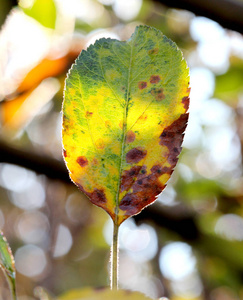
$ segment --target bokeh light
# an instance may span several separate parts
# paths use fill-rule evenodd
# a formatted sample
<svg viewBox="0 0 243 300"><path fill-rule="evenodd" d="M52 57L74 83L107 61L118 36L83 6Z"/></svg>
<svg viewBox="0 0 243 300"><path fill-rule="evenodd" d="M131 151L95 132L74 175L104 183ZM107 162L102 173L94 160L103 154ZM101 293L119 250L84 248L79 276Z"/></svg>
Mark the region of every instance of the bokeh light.
<svg viewBox="0 0 243 300"><path fill-rule="evenodd" d="M114 11L118 17L125 21L128 21L134 19L138 14L141 8L142 4L142 0L131 0L127 1L119 0L115 0L113 6Z"/></svg>
<svg viewBox="0 0 243 300"><path fill-rule="evenodd" d="M190 29L192 38L198 42L198 53L200 58L205 64L205 65L209 67L213 70L218 73L222 73L226 72L229 66L229 60L230 42L224 29L217 23L209 19L202 17L197 17L192 20Z"/></svg>
<svg viewBox="0 0 243 300"><path fill-rule="evenodd" d="M229 240L235 240L242 241L243 239L243 218L237 215L233 214L226 214L218 218L216 225L215 226L215 232L221 236Z"/></svg>
<svg viewBox="0 0 243 300"><path fill-rule="evenodd" d="M44 252L40 247L33 245L29 244L19 248L16 253L15 255L16 267L17 271L26 276L31 277L40 276L45 270L47 266L47 261L46 256Z"/></svg>
<svg viewBox="0 0 243 300"><path fill-rule="evenodd" d="M135 223L133 219L129 219L121 225L119 231L119 241L120 249L124 250L128 256L132 258L134 261L142 263L151 260L156 254L158 250L156 231L150 226L146 224L142 224L138 226ZM103 233L106 240L109 245L111 244L113 226L111 220L108 220L105 225Z"/></svg>
<svg viewBox="0 0 243 300"><path fill-rule="evenodd" d="M191 299L200 295L203 289L201 280L197 272L196 265L196 259L193 254L192 249L188 244L180 242L172 242L164 246L160 254L159 261L160 268L165 277L171 281L171 287L177 295Z"/></svg>
<svg viewBox="0 0 243 300"><path fill-rule="evenodd" d="M65 225L61 224L60 224L58 228L57 233L55 245L53 252L53 257L58 258L56 257L60 257L68 253L73 243L72 235L71 235L70 231Z"/></svg>
<svg viewBox="0 0 243 300"><path fill-rule="evenodd" d="M195 258L193 256L192 250L190 246L184 243L180 242L174 242L176 243L171 243L165 246L162 250L160 256L160 267L163 274L169 279L175 280L179 280L187 276L193 272L195 268L196 262Z"/></svg>
<svg viewBox="0 0 243 300"><path fill-rule="evenodd" d="M16 229L19 236L25 243L38 244L43 244L48 237L49 225L50 227L49 222L45 214L42 213L38 211L30 211L23 213L16 222Z"/></svg>

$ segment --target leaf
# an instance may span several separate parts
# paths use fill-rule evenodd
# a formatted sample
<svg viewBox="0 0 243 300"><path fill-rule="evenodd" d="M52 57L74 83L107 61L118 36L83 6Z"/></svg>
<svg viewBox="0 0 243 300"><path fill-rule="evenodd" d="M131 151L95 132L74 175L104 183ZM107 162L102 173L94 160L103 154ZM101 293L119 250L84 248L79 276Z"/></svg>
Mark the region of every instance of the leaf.
<svg viewBox="0 0 243 300"><path fill-rule="evenodd" d="M69 60L67 56L63 56L63 57L56 59L52 60L47 58L44 59L27 74L20 85L17 90L20 93L27 91L37 85L43 80L46 78L51 77L55 77L62 74L66 70L69 63Z"/></svg>
<svg viewBox="0 0 243 300"><path fill-rule="evenodd" d="M215 81L215 87L214 96L219 98L233 106L237 106L238 104L239 98L238 100L239 95L243 90L242 82L243 80L243 65L242 61L238 61L234 62L226 73L216 76Z"/></svg>
<svg viewBox="0 0 243 300"><path fill-rule="evenodd" d="M12 293L13 298L14 300L16 296L15 283L15 264L11 249L10 248L6 239L1 231L0 232L0 266L4 273L7 279Z"/></svg>
<svg viewBox="0 0 243 300"><path fill-rule="evenodd" d="M86 288L85 289L79 290L73 290L66 293L59 297L58 296L58 300L83 300L81 299L90 300L124 300L124 299L129 300L147 300L151 299L142 294L138 292L134 292L123 290L111 290L107 288L98 289L94 289Z"/></svg>
<svg viewBox="0 0 243 300"><path fill-rule="evenodd" d="M63 143L65 160L72 180L90 199L93 203L107 211L116 224L120 224L129 217L138 213L145 207L155 201L156 197L164 188L174 169L181 151L181 145L188 118L187 110L189 104L188 69L181 52L174 43L157 30L147 26L139 26L129 40L124 42L110 39L101 39L81 53L69 72L66 83L63 107Z"/></svg>
<svg viewBox="0 0 243 300"><path fill-rule="evenodd" d="M54 96L58 91L60 87L57 79L53 78L47 78L41 82L38 86L33 89L29 90L25 93L21 94L14 99L8 101L6 100L2 105L2 116L3 130L6 135L11 135L11 133L21 129L29 123L39 112L47 103L51 101Z"/></svg>
<svg viewBox="0 0 243 300"><path fill-rule="evenodd" d="M19 6L21 7L25 14L33 18L45 27L53 29L55 28L56 18L56 13L57 15L55 1L53 0L42 0L22 1L20 0ZM26 7L26 2L30 4L30 5Z"/></svg>

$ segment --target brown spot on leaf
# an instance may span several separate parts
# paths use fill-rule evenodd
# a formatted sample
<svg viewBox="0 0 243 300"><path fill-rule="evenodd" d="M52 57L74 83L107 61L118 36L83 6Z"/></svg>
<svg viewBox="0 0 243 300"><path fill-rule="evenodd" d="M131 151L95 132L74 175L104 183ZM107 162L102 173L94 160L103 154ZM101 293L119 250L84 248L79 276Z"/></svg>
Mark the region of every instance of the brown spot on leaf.
<svg viewBox="0 0 243 300"><path fill-rule="evenodd" d="M146 174L147 172L147 167L144 165L143 165L140 172L142 174Z"/></svg>
<svg viewBox="0 0 243 300"><path fill-rule="evenodd" d="M93 188L95 189L91 192L87 192L82 185L76 182L75 183L78 187L85 195L89 197L90 201L97 206L101 207L102 208L107 211L110 215L113 220L114 218L114 214L113 214L107 210L107 206L106 204L107 200L103 189L101 189Z"/></svg>
<svg viewBox="0 0 243 300"><path fill-rule="evenodd" d="M188 110L189 106L189 97L185 97L183 98L182 99L182 103L186 111Z"/></svg>
<svg viewBox="0 0 243 300"><path fill-rule="evenodd" d="M138 148L134 148L129 151L126 155L126 159L127 163L132 163L130 164L137 163L143 159L147 154L147 150L146 150L141 147L136 147Z"/></svg>
<svg viewBox="0 0 243 300"><path fill-rule="evenodd" d="M138 213L146 206L150 204L156 200L156 196L161 193L165 186L157 179L165 173L172 172L170 168L166 168L159 165L155 165L151 170L151 173L149 174L141 172L137 175L137 179L132 185L132 192L126 194L121 201L119 206L121 210L125 211L127 216L133 215Z"/></svg>
<svg viewBox="0 0 243 300"><path fill-rule="evenodd" d="M158 54L159 50L159 48L155 48L150 50L149 49L148 54L151 55L152 54L153 55Z"/></svg>
<svg viewBox="0 0 243 300"><path fill-rule="evenodd" d="M63 150L63 156L66 157L67 157L67 152L64 148Z"/></svg>
<svg viewBox="0 0 243 300"><path fill-rule="evenodd" d="M165 97L164 92L163 94L163 89L161 88L159 89L153 89L151 90L151 94L154 96L157 101L160 101L164 99Z"/></svg>
<svg viewBox="0 0 243 300"><path fill-rule="evenodd" d="M142 167L140 166L134 166L129 170L127 170L123 171L121 179L120 191L122 192L124 191L128 191L134 182Z"/></svg>
<svg viewBox="0 0 243 300"><path fill-rule="evenodd" d="M126 135L126 143L130 143L134 141L136 137L135 133L133 131L129 130Z"/></svg>
<svg viewBox="0 0 243 300"><path fill-rule="evenodd" d="M93 192L88 194L90 198L92 203L97 205L100 206L102 206L98 204L103 204L107 202L104 192L104 190L98 189L95 188Z"/></svg>
<svg viewBox="0 0 243 300"><path fill-rule="evenodd" d="M181 152L181 145L183 140L184 134L183 134L187 125L188 118L188 114L186 113L187 114L183 114L176 120L170 125L164 129L160 136L160 145L165 146L168 148L169 152L168 157L168 161L171 165L172 168L174 168L177 162L179 153Z"/></svg>
<svg viewBox="0 0 243 300"><path fill-rule="evenodd" d="M150 83L155 84L157 83L161 80L160 76L156 75L152 75L150 78Z"/></svg>
<svg viewBox="0 0 243 300"><path fill-rule="evenodd" d="M173 171L174 170L170 167L165 167L158 164L159 165L156 165L151 168L151 172L154 174L158 174L158 176L160 176L164 174L168 174L171 175Z"/></svg>
<svg viewBox="0 0 243 300"><path fill-rule="evenodd" d="M86 118L90 118L93 114L93 112L86 111L85 116Z"/></svg>
<svg viewBox="0 0 243 300"><path fill-rule="evenodd" d="M126 215L132 215L136 214L140 211L138 207L137 207L139 204L139 199L137 199L135 194L129 193L125 195L121 201L119 207L121 210L126 211Z"/></svg>
<svg viewBox="0 0 243 300"><path fill-rule="evenodd" d="M84 156L79 156L76 161L77 161L78 164L82 167L84 167L88 165L88 161L86 157Z"/></svg>
<svg viewBox="0 0 243 300"><path fill-rule="evenodd" d="M147 82L141 81L138 83L138 88L141 89L143 89L147 87Z"/></svg>

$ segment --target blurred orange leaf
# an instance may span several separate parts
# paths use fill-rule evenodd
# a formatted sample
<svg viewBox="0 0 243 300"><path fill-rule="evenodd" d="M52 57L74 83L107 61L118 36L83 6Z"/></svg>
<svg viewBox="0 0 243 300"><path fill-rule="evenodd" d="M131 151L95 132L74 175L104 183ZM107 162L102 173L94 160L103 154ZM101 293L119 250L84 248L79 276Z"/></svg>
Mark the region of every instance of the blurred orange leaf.
<svg viewBox="0 0 243 300"><path fill-rule="evenodd" d="M54 78L48 78L41 82L41 83L38 87L30 89L30 90L12 100L4 101L1 105L1 115L3 127L6 132L15 131L23 128L26 124L32 120L45 104L49 102L58 91L60 87L58 80Z"/></svg>
<svg viewBox="0 0 243 300"><path fill-rule="evenodd" d="M44 59L26 75L22 82L19 86L17 90L20 93L27 91L35 86L36 86L44 79L50 77L55 77L65 72L70 64L70 61L68 56L64 56L60 58L52 60L46 58Z"/></svg>

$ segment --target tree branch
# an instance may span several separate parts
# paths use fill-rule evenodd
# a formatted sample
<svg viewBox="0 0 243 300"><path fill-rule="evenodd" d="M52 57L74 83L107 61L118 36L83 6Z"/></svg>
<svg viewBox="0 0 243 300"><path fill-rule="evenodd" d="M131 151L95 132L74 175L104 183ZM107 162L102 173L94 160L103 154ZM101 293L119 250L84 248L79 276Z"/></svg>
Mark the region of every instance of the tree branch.
<svg viewBox="0 0 243 300"><path fill-rule="evenodd" d="M15 164L41 174L43 174L52 179L59 179L67 183L71 183L68 173L67 169L65 166L64 162L55 159L47 156L41 155L39 153L32 151L15 147L3 141L0 141L0 163L6 163Z"/></svg>
<svg viewBox="0 0 243 300"><path fill-rule="evenodd" d="M175 232L185 240L189 242L198 240L200 235L198 228L195 221L196 216L192 212L188 212L184 207L182 203L173 207L174 208L164 206L159 203L155 203L145 209L139 214L134 217L137 222L148 220L146 221L151 221L162 228L164 228Z"/></svg>
<svg viewBox="0 0 243 300"><path fill-rule="evenodd" d="M184 9L192 12L197 15L204 16L213 20L217 22L223 26L223 27L243 33L243 2L235 0L175 0L153 0L170 7Z"/></svg>

